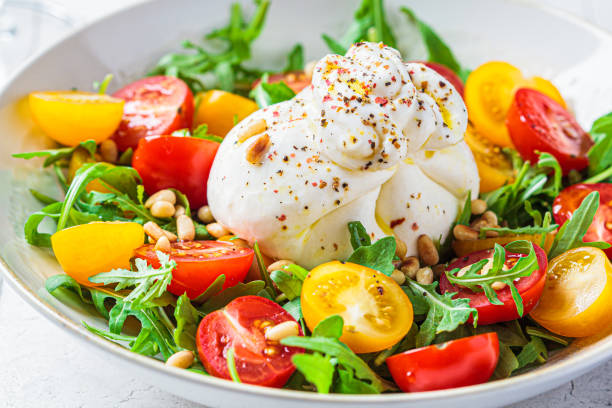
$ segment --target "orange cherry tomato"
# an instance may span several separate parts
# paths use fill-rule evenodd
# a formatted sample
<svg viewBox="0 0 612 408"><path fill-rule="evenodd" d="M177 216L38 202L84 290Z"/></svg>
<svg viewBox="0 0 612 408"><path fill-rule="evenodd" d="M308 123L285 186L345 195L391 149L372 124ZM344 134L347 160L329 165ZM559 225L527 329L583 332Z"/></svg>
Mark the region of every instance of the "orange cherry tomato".
<svg viewBox="0 0 612 408"><path fill-rule="evenodd" d="M592 335L612 325L612 265L603 250L591 247L582 247L569 250L551 260L548 268L546 283L539 304L531 312L530 316L541 325L552 332L569 337L584 337Z"/></svg>
<svg viewBox="0 0 612 408"><path fill-rule="evenodd" d="M51 236L52 248L57 259L64 271L82 285L89 286L99 286L88 281L90 276L117 268L130 269L130 258L134 255L134 250L144 244L144 230L140 224L133 222L91 222L91 223L70 227L59 231Z"/></svg>
<svg viewBox="0 0 612 408"><path fill-rule="evenodd" d="M208 127L208 132L217 136L224 137L234 126L252 113L259 109L255 102L245 97L224 91L218 90L213 90L198 94L199 103L194 118L194 126L198 126L205 123Z"/></svg>
<svg viewBox="0 0 612 408"><path fill-rule="evenodd" d="M340 339L356 353L365 353L379 351L389 347L401 340L410 329L413 319L412 305L406 294L393 279L375 270L357 264L334 261L317 266L309 273L303 284L301 296L301 305L304 318L309 328L313 330L319 322L332 315L340 315L344 320L343 334Z"/></svg>

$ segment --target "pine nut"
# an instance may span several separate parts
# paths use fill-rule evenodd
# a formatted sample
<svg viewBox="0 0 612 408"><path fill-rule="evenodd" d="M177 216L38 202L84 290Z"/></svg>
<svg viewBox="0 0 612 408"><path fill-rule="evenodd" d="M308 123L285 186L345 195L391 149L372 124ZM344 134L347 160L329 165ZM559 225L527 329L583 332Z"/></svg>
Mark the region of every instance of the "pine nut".
<svg viewBox="0 0 612 408"><path fill-rule="evenodd" d="M211 211L209 206L205 205L205 206L199 208L197 214L198 219L202 222L202 223L207 224L214 222L214 218Z"/></svg>
<svg viewBox="0 0 612 408"><path fill-rule="evenodd" d="M274 341L279 341L287 337L299 335L299 329L297 323L294 321L286 321L273 326L269 326L265 331L265 336L267 340Z"/></svg>
<svg viewBox="0 0 612 408"><path fill-rule="evenodd" d="M181 205L176 205L175 208L175 212L174 217L177 218L181 215L184 215L186 211L185 207L184 207Z"/></svg>
<svg viewBox="0 0 612 408"><path fill-rule="evenodd" d="M470 224L470 228L471 228L477 231L481 231L479 230L484 227L484 228L492 226L487 222L487 221L482 218L479 218L475 220Z"/></svg>
<svg viewBox="0 0 612 408"><path fill-rule="evenodd" d="M437 264L439 261L439 255L437 250L431 238L427 235L423 234L418 237L417 242L417 248L419 256L421 260L424 264L429 266Z"/></svg>
<svg viewBox="0 0 612 408"><path fill-rule="evenodd" d="M401 285L406 282L406 277L404 273L399 270L395 269L392 273L390 277L399 285Z"/></svg>
<svg viewBox="0 0 612 408"><path fill-rule="evenodd" d="M433 283L434 276L433 273L432 269L429 267L425 267L419 269L416 274L416 281L420 284L429 284Z"/></svg>
<svg viewBox="0 0 612 408"><path fill-rule="evenodd" d="M471 200L471 213L474 215L478 215L482 214L486 211L487 207L487 203L483 200L481 199Z"/></svg>
<svg viewBox="0 0 612 408"><path fill-rule="evenodd" d="M211 235L216 238L220 238L224 236L224 235L228 235L230 232L227 228L222 225L218 223L211 223L206 225L206 228Z"/></svg>
<svg viewBox="0 0 612 408"><path fill-rule="evenodd" d="M111 163L115 163L118 158L118 149L116 143L111 139L107 139L100 143L99 148L99 152L103 161Z"/></svg>
<svg viewBox="0 0 612 408"><path fill-rule="evenodd" d="M397 238L395 238L396 242L396 248L395 255L399 257L400 259L404 259L407 253L407 247L405 243L401 240Z"/></svg>
<svg viewBox="0 0 612 408"><path fill-rule="evenodd" d="M156 242L154 249L156 251L160 251L166 253L170 253L171 249L171 245L169 239L164 235L162 235Z"/></svg>
<svg viewBox="0 0 612 408"><path fill-rule="evenodd" d="M489 210L489 211L484 212L482 216L482 219L486 220L488 224L492 226L498 224L498 220L497 215L493 212Z"/></svg>
<svg viewBox="0 0 612 408"><path fill-rule="evenodd" d="M250 248L250 246L246 240L240 238L236 238L229 241L237 247L242 248Z"/></svg>
<svg viewBox="0 0 612 408"><path fill-rule="evenodd" d="M458 224L453 229L453 234L456 239L462 241L470 240L474 240L478 239L478 232L469 227L464 225Z"/></svg>
<svg viewBox="0 0 612 408"><path fill-rule="evenodd" d="M492 238L500 236L498 231L489 230L485 232L487 238Z"/></svg>
<svg viewBox="0 0 612 408"><path fill-rule="evenodd" d="M404 259L402 262L400 270L410 279L416 279L416 274L419 268L420 268L420 264L418 258L412 256Z"/></svg>
<svg viewBox="0 0 612 408"><path fill-rule="evenodd" d="M253 136L265 132L267 129L267 124L265 119L258 119L260 120L251 121L243 131L240 135L239 133L237 140L241 143Z"/></svg>
<svg viewBox="0 0 612 408"><path fill-rule="evenodd" d="M506 283L498 281L495 282L491 284L491 288L495 290L500 290L504 289L507 285Z"/></svg>
<svg viewBox="0 0 612 408"><path fill-rule="evenodd" d="M195 236L195 227L193 222L191 218L184 214L176 219L177 234L180 241L190 241L194 240Z"/></svg>
<svg viewBox="0 0 612 408"><path fill-rule="evenodd" d="M151 208L155 202L162 201L170 202L173 206L176 202L176 196L173 191L168 189L164 189L157 192L152 195L146 200L145 204L145 208Z"/></svg>
<svg viewBox="0 0 612 408"><path fill-rule="evenodd" d="M246 159L252 164L257 165L261 164L262 160L269 148L271 144L268 134L264 134L257 139L247 150Z"/></svg>
<svg viewBox="0 0 612 408"><path fill-rule="evenodd" d="M162 236L166 236L170 242L177 242L177 236L169 231L164 230L155 223L150 221L143 225L144 232L152 239L156 242Z"/></svg>
<svg viewBox="0 0 612 408"><path fill-rule="evenodd" d="M151 206L150 211L153 216L157 218L167 218L172 217L175 213L175 209L174 205L169 202L165 201L157 201Z"/></svg>
<svg viewBox="0 0 612 408"><path fill-rule="evenodd" d="M269 273L273 273L271 272L276 271L283 270L283 266L294 264L295 263L289 260L278 260L271 264L267 267L267 272Z"/></svg>
<svg viewBox="0 0 612 408"><path fill-rule="evenodd" d="M184 369L190 368L193 364L195 359L192 351L187 350L183 350L176 353L169 357L165 364L165 365Z"/></svg>

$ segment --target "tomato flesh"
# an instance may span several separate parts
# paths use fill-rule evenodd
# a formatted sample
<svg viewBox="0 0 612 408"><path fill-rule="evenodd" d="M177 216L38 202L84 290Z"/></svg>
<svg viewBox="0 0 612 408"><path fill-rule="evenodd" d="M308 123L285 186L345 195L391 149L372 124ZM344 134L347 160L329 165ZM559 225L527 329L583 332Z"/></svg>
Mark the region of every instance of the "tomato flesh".
<svg viewBox="0 0 612 408"><path fill-rule="evenodd" d="M191 127L193 119L194 107L193 95L185 83L178 78L165 76L155 76L142 79L131 84L116 92L113 96L125 100L123 118L113 138L121 152L129 148L136 148L139 140L147 136L169 134L176 130Z"/></svg>
<svg viewBox="0 0 612 408"><path fill-rule="evenodd" d="M445 273L440 276L440 289L442 293L451 292L457 292L456 298L470 298L470 306L478 310L478 325L485 325L499 322L515 320L519 317L509 286L495 292L503 305L496 305L491 303L483 292L475 292L467 288L452 284L448 279ZM546 279L547 259L545 252L538 245L533 244L539 267L528 276L520 278L514 283L522 299L524 310L523 315L527 315L536 305L542 293ZM473 264L483 259L492 258L493 250L489 249L473 253L459 259L448 266L446 270L450 271L455 268L462 268ZM509 266L519 258L527 255L506 252L506 262Z"/></svg>
<svg viewBox="0 0 612 408"><path fill-rule="evenodd" d="M209 140L180 136L151 136L140 140L138 147L135 151L132 160L132 165L138 172L142 179L145 190L148 194L152 194L160 190L168 188L174 188L185 194L193 208L199 208L207 203L207 182L211 167L218 148L220 144Z"/></svg>
<svg viewBox="0 0 612 408"><path fill-rule="evenodd" d="M272 387L282 387L287 381L295 369L290 359L294 354L304 352L301 348L284 346L278 343L265 339L265 326L273 326L286 321L296 321L293 317L279 305L272 301L258 296L243 296L232 301L224 309L216 311L206 316L201 322L198 329L196 342L200 359L209 374L220 378L231 379L226 358L229 350L233 348L238 376L243 383Z"/></svg>
<svg viewBox="0 0 612 408"><path fill-rule="evenodd" d="M172 273L172 281L168 287L168 291L178 296L186 293L189 298L193 299L201 294L221 275L225 275L225 281L223 289L233 286L244 280L254 258L254 251L249 248L240 248L230 243L215 241L189 241L171 243L170 259L176 262L177 266ZM135 257L144 259L155 268L160 266L153 243L138 248L135 252Z"/></svg>
<svg viewBox="0 0 612 408"><path fill-rule="evenodd" d="M387 358L386 362L393 378L403 392L415 392L439 390L473 385L485 382L490 378L496 367L499 355L499 341L496 333L486 333L479 335L463 338L438 345L433 345L408 351Z"/></svg>
<svg viewBox="0 0 612 408"><path fill-rule="evenodd" d="M603 241L612 244L612 184L608 183L597 183L595 184L575 184L564 189L555 199L553 203L553 215L556 223L560 225L569 220L574 212L580 205L585 197L593 191L598 191L600 196L599 206L593 220L584 237L584 242ZM611 260L612 258L612 246L604 251Z"/></svg>
<svg viewBox="0 0 612 408"><path fill-rule="evenodd" d="M543 93L532 89L522 88L515 93L514 99L507 114L506 123L510 136L517 150L524 159L536 164L538 157L538 152L547 152L553 155L559 162L564 174L566 174L571 170L583 170L588 164L587 152L593 144L589 135L582 129L573 116L558 103Z"/></svg>
<svg viewBox="0 0 612 408"><path fill-rule="evenodd" d="M279 73L271 75L268 79L268 83L274 83L283 82L291 89L297 94L298 93L311 83L311 79L302 71L296 71L292 72L284 73ZM259 84L261 80L257 79L254 83L253 81L252 87L255 88Z"/></svg>

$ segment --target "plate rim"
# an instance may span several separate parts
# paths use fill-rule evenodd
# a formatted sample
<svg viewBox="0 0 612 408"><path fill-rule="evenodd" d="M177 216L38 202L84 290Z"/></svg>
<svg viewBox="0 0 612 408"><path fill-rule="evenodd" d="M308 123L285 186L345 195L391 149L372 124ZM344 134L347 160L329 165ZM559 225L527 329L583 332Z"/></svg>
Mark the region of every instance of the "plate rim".
<svg viewBox="0 0 612 408"><path fill-rule="evenodd" d="M293 401L308 401L324 403L342 403L377 404L383 402L393 403L437 401L471 396L478 397L508 389L525 387L530 383L560 384L612 358L612 334L601 339L587 349L579 352L579 356L570 356L549 366L544 366L513 377L465 387L415 393L402 393L370 395L321 394L303 391L271 388L233 382L223 379L166 366L162 361L134 353L120 345L92 333L50 305L18 276L0 254L0 271L16 293L38 312L57 326L65 329L74 336L92 344L100 351L108 352L130 364L142 369L154 370L159 375L171 377L175 380L187 381L199 386L213 387L253 397L265 397ZM23 62L9 77L0 91L0 101L6 98L6 94L12 82L44 56L54 51L57 46L120 14L140 8L151 7L166 0L141 0L126 7L115 10L92 20L52 42L44 49L36 53ZM550 5L545 5L533 0L500 0L510 3L515 3L538 9L566 20L612 42L612 32L569 12ZM520 401L531 396L526 394ZM547 386L542 392L553 388Z"/></svg>

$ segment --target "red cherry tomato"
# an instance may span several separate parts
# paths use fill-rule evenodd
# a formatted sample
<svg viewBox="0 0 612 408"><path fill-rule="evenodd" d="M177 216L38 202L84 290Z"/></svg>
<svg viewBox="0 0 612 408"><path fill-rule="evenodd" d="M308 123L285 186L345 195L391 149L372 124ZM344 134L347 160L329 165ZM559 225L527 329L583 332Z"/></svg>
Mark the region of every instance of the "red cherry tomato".
<svg viewBox="0 0 612 408"><path fill-rule="evenodd" d="M219 143L198 138L179 136L151 136L140 140L133 156L132 165L138 172L142 179L146 192L151 194L166 188L174 188L185 194L188 198L191 206L196 209L207 203L207 182L209 174Z"/></svg>
<svg viewBox="0 0 612 408"><path fill-rule="evenodd" d="M540 92L532 89L522 88L516 92L506 118L506 124L513 143L522 157L532 163L536 163L538 159L538 152L547 152L553 155L559 162L564 174L573 169L578 170L584 169L588 164L587 152L593 144L592 139L580 126L572 115L554 100Z"/></svg>
<svg viewBox="0 0 612 408"><path fill-rule="evenodd" d="M386 362L393 378L403 392L415 392L439 390L473 385L485 382L491 377L497 364L499 355L499 341L496 333L492 332L460 339L407 351L387 358Z"/></svg>
<svg viewBox="0 0 612 408"><path fill-rule="evenodd" d="M194 110L194 104L192 92L182 80L174 77L154 76L139 80L117 91L113 96L125 100L123 118L113 138L121 152L129 148L136 148L139 140L147 136L169 134L178 129L191 128Z"/></svg>
<svg viewBox="0 0 612 408"><path fill-rule="evenodd" d="M221 378L230 379L226 357L229 350L234 348L235 364L239 379L245 383L271 387L282 387L287 381L295 369L291 359L294 354L304 352L301 348L283 346L276 342L265 339L265 327L273 326L286 321L296 321L293 317L279 305L272 301L262 297L254 296L243 296L232 301L222 310L218 310L206 316L201 322L198 329L196 342L200 359L208 373ZM303 334L298 325L299 335Z"/></svg>
<svg viewBox="0 0 612 408"><path fill-rule="evenodd" d="M464 95L464 85L461 79L449 68L444 65L434 62L430 62L418 61L432 69L449 81L461 96L463 99Z"/></svg>
<svg viewBox="0 0 612 408"><path fill-rule="evenodd" d="M556 198L553 203L553 215L556 223L561 225L570 218L574 212L580 205L585 197L593 191L598 191L600 195L599 207L595 215L592 223L584 237L584 242L603 241L612 244L612 184L608 183L599 183L595 184L578 184L567 187ZM604 251L609 258L612 259L612 246Z"/></svg>
<svg viewBox="0 0 612 408"><path fill-rule="evenodd" d="M194 299L205 291L215 280L220 275L225 275L225 281L223 289L233 286L243 281L252 263L254 256L253 250L249 248L240 248L228 242L214 241L190 241L171 243L170 259L175 261L177 265L172 274L172 281L168 287L168 291L178 296L186 293L189 298ZM134 256L145 260L154 267L160 266L153 244L141 246L136 250Z"/></svg>
<svg viewBox="0 0 612 408"><path fill-rule="evenodd" d="M303 71L294 71L296 72L281 73L270 75L268 79L268 83L274 83L283 82L296 93L298 93L311 83L311 78L307 77ZM254 89L260 82L260 80L256 80L252 85Z"/></svg>
<svg viewBox="0 0 612 408"><path fill-rule="evenodd" d="M519 316L509 286L495 292L503 305L497 305L491 304L483 292L475 292L465 287L461 287L451 284L444 273L440 278L440 288L442 293L451 292L458 292L455 298L470 298L470 305L478 310L478 325L484 325L517 319ZM530 275L515 281L515 285L523 301L524 311L523 315L527 315L537 303L542 293L546 279L547 259L545 252L538 245L533 244L539 268ZM492 249L475 252L459 259L448 266L447 270L466 267L483 259L492 257L493 253ZM527 255L506 252L506 264L510 267L516 259Z"/></svg>

